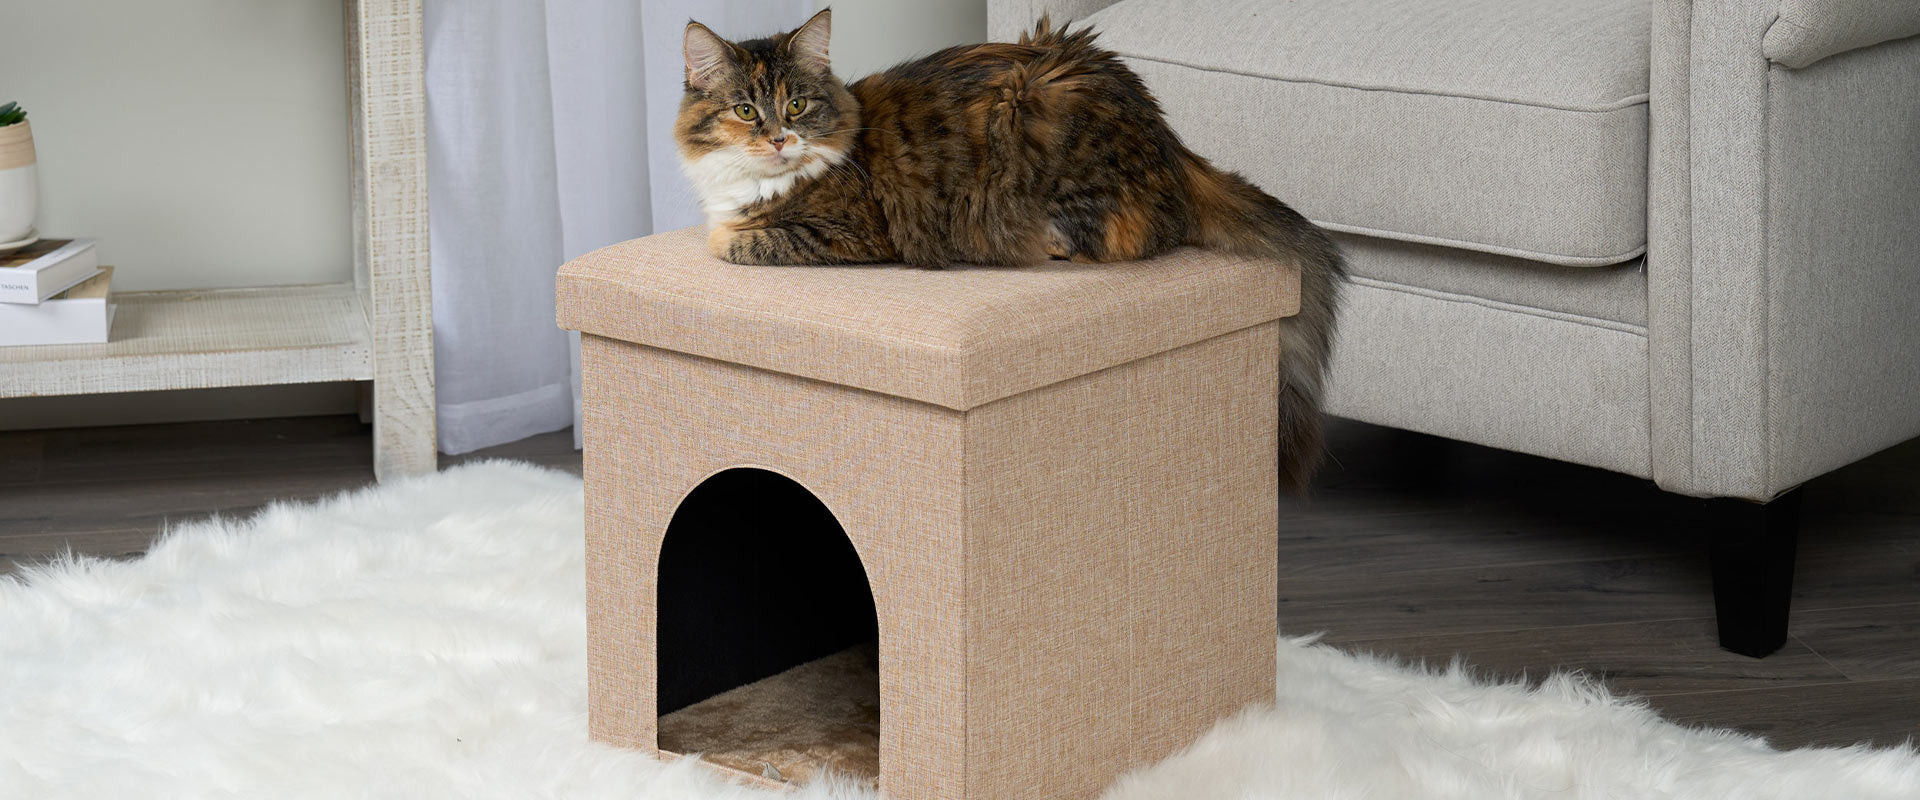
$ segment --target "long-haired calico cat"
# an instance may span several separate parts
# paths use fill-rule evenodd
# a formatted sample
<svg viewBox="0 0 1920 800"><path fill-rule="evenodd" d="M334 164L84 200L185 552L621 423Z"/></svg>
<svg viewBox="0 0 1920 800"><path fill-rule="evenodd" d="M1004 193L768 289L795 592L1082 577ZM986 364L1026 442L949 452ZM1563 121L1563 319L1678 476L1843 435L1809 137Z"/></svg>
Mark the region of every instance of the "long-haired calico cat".
<svg viewBox="0 0 1920 800"><path fill-rule="evenodd" d="M676 126L680 155L711 223L710 250L720 259L749 264L820 264L899 261L931 268L956 263L1023 265L1051 256L1087 262L1133 261L1187 244L1301 263L1302 312L1281 324L1285 362L1281 389L1282 481L1302 492L1322 453L1320 398L1344 267L1338 249L1320 229L1237 174L1223 172L1182 145L1141 80L1087 30L1054 30L1045 18L1018 42L953 47L845 85L829 69L830 11L822 11L792 33L732 43L694 22L685 31L686 88Z"/></svg>

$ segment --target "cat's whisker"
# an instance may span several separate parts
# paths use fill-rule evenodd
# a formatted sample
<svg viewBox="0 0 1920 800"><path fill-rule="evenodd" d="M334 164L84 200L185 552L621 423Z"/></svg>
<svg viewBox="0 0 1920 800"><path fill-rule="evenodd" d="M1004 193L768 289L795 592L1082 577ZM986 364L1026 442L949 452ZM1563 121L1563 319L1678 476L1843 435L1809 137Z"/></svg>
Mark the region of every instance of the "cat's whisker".
<svg viewBox="0 0 1920 800"><path fill-rule="evenodd" d="M850 178L857 173L863 179L870 182L872 179L870 174L862 167L858 163L851 161L840 161L832 164L829 169L832 171L844 171ZM846 171L850 168L853 171Z"/></svg>

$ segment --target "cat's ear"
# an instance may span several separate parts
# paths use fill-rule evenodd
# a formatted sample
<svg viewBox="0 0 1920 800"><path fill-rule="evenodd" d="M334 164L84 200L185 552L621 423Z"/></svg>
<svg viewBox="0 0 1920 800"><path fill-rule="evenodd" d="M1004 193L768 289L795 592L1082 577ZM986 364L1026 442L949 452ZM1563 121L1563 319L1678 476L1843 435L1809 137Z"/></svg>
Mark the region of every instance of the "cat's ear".
<svg viewBox="0 0 1920 800"><path fill-rule="evenodd" d="M791 34L785 45L796 62L807 68L824 73L830 71L828 54L831 26L831 8L826 8L818 12L807 22Z"/></svg>
<svg viewBox="0 0 1920 800"><path fill-rule="evenodd" d="M688 87L700 90L708 89L719 74L736 63L734 46L722 39L705 26L697 22L690 21L684 32L685 81Z"/></svg>

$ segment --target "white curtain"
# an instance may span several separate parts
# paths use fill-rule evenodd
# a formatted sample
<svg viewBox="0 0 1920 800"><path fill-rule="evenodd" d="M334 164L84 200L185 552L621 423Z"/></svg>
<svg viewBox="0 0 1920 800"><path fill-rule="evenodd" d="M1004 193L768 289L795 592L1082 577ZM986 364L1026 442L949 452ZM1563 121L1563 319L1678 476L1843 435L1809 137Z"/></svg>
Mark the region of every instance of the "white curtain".
<svg viewBox="0 0 1920 800"><path fill-rule="evenodd" d="M563 261L610 243L700 222L700 214L675 159L670 129L682 90L681 36L687 19L696 18L725 35L760 35L800 25L813 10L811 0L424 0L431 243L439 446L452 455L574 425L578 443L578 343L554 326L554 274Z"/></svg>

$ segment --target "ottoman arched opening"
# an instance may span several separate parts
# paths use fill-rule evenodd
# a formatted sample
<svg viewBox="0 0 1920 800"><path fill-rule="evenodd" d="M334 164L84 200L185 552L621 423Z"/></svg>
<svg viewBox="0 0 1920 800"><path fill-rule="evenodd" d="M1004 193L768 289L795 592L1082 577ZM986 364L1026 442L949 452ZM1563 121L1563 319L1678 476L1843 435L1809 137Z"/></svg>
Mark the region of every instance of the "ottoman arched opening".
<svg viewBox="0 0 1920 800"><path fill-rule="evenodd" d="M660 546L657 589L658 748L670 752L702 754L703 760L769 777L800 781L822 768L872 779L878 775L879 701L876 609L867 573L858 552L830 508L797 481L767 469L740 467L717 472L688 493L674 512Z"/></svg>
<svg viewBox="0 0 1920 800"><path fill-rule="evenodd" d="M697 514L688 490L729 465L772 464L812 488L854 540L879 612L879 791L893 800L997 800L1010 797L1095 797L1121 773L1179 750L1224 716L1274 696L1280 319L1299 311L1297 265L1187 249L1146 261L1099 266L1052 262L1019 268L765 267L725 263L707 256L704 232L693 228L608 247L564 266L558 280L560 323L580 332L585 449L589 726L593 739L635 749L714 753L665 734L699 704L658 715L656 688L670 704L688 668L656 665L690 646L663 630L693 605L654 578L705 565L725 587L751 583L742 564L794 558L732 535L690 536L696 518L728 519L721 510ZM818 626L820 613L800 608L813 583L758 596L749 623ZM714 628L691 647L741 648L742 633ZM767 493L750 493L713 509L760 507ZM680 547L702 539L716 547L704 558ZM750 761L729 772L769 773Z"/></svg>

